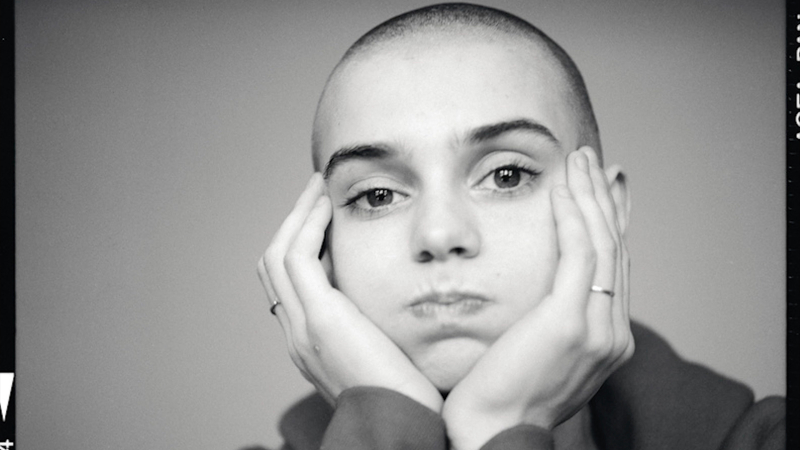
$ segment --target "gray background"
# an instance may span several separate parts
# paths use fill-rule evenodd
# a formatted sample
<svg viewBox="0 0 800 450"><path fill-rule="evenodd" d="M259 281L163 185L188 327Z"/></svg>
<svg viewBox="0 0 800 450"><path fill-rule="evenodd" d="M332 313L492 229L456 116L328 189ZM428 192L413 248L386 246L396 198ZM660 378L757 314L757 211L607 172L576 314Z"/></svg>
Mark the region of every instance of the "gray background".
<svg viewBox="0 0 800 450"><path fill-rule="evenodd" d="M381 20L427 2L324 2L34 1L17 1L17 175L18 447L23 448L101 449L105 448L212 449L278 444L275 424L281 411L310 388L291 363L256 276L255 263L310 175L309 136L314 105L329 71L350 42ZM633 314L666 336L682 355L752 385L758 397L785 393L784 130L784 18L782 1L587 1L491 1L539 25L570 52L584 72L596 108L608 160L621 163L629 173L634 205L630 234Z"/></svg>

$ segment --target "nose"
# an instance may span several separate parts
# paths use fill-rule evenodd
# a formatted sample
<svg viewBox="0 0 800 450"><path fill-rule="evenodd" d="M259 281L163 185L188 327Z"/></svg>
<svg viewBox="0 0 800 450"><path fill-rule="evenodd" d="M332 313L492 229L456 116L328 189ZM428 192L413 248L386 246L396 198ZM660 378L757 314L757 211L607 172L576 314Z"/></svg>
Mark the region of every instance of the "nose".
<svg viewBox="0 0 800 450"><path fill-rule="evenodd" d="M468 200L458 198L458 195L437 195L421 201L415 215L415 220L412 243L415 260L419 262L442 261L452 258L473 258L479 254L481 245L481 237L478 225L469 206Z"/></svg>

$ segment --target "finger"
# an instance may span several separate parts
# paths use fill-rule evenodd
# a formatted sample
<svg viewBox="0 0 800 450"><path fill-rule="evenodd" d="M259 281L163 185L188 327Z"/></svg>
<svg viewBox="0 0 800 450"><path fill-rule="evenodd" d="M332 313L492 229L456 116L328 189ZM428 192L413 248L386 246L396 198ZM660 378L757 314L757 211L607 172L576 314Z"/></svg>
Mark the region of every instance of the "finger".
<svg viewBox="0 0 800 450"><path fill-rule="evenodd" d="M296 349L295 344L295 340L292 336L292 328L291 323L282 303L278 299L276 295L266 272L265 259L263 256L259 261L258 266L258 273L264 286L268 293L267 295L271 305L271 310L282 329L284 336L288 352L292 360L301 371L305 370L305 366ZM300 332L304 332L301 328Z"/></svg>
<svg viewBox="0 0 800 450"><path fill-rule="evenodd" d="M584 152L577 151L569 154L567 166L567 181L576 203L579 207L596 253L596 266L593 280L593 284L609 290L615 285L616 259L617 248L614 240L608 228L605 217L596 199L594 188L590 174L589 161Z"/></svg>
<svg viewBox="0 0 800 450"><path fill-rule="evenodd" d="M635 346L632 333L630 327L629 304L630 295L629 292L629 257L623 241L622 248L622 254L619 260L619 286L613 304L614 340L612 354L612 358L609 359L608 366L611 371L615 370L632 356Z"/></svg>
<svg viewBox="0 0 800 450"><path fill-rule="evenodd" d="M262 256L258 263L258 274L267 292L267 296L271 306L271 311L275 316L283 332L288 352L294 364L304 373L308 370L300 357L295 346L295 341L292 337L292 330L291 323L284 309L282 304L277 298L266 271L265 258Z"/></svg>
<svg viewBox="0 0 800 450"><path fill-rule="evenodd" d="M606 175L600 166L598 156L591 147L585 147L580 150L585 153L589 161L590 172L597 201L606 218L607 225L616 243L617 251L616 276L613 290L615 294L612 303L612 335L611 357L608 365L614 370L631 356L634 348L633 338L630 330L629 307L629 259L617 218L616 205L610 192L610 184Z"/></svg>
<svg viewBox="0 0 800 450"><path fill-rule="evenodd" d="M615 274L613 284L606 287L615 293L611 307L612 330L614 339L623 339L629 328L628 322L624 313L624 297L626 292L623 281L624 278L620 229L617 222L615 204L611 196L609 184L605 174L599 164L599 160L594 150L587 146L580 149L586 156L589 162L589 171L597 203L604 215L607 227L614 241L616 249Z"/></svg>
<svg viewBox="0 0 800 450"><path fill-rule="evenodd" d="M261 258L258 259L258 277L267 295L267 301L271 305L275 304L278 300L278 294L275 293L275 289L272 284L269 280L269 275L267 275L267 269L266 256L261 254Z"/></svg>
<svg viewBox="0 0 800 450"><path fill-rule="evenodd" d="M630 328L630 294L629 287L630 283L629 279L630 267L630 261L626 245L625 245L624 241L621 246L620 269L621 274L619 283L620 287L619 310L618 314L621 322L621 326L627 329Z"/></svg>
<svg viewBox="0 0 800 450"><path fill-rule="evenodd" d="M270 305L270 312L274 314L275 305L281 303L268 276L266 266L266 256L262 255L257 264L257 271L261 282L266 292L267 298Z"/></svg>
<svg viewBox="0 0 800 450"><path fill-rule="evenodd" d="M315 172L309 180L306 186L294 205L293 209L284 221L278 231L273 238L273 243L282 243L286 245L282 248L285 250L291 242L310 211L313 207L317 199L324 189L324 183L322 176L319 172Z"/></svg>
<svg viewBox="0 0 800 450"><path fill-rule="evenodd" d="M630 294L629 281L630 261L628 252L625 244L623 240L622 247L622 252L621 263L623 276L622 277L622 287L623 293L620 306L622 318L621 332L626 333L620 336L626 340L623 343L620 364L628 360L633 354L635 347L634 339L630 327L630 314L629 310L630 304Z"/></svg>
<svg viewBox="0 0 800 450"><path fill-rule="evenodd" d="M612 295L602 292L594 292L595 286L605 290L613 290L615 285L617 258L616 244L609 230L605 215L597 201L595 190L605 190L604 186L596 186L591 176L591 164L585 152L577 151L568 157L567 174L568 183L582 214L596 254L596 263L586 309L585 347L587 354L598 368L603 367L610 363L608 359L613 351L615 340L615 331L613 315L613 307L614 301Z"/></svg>
<svg viewBox="0 0 800 450"><path fill-rule="evenodd" d="M296 344L297 340L293 337L291 323L285 310L282 303L275 308L275 314L282 327L284 334L285 341L289 355L295 365L304 373L309 372L305 362L301 357L297 349ZM304 332L304 330L298 330L298 332Z"/></svg>
<svg viewBox="0 0 800 450"><path fill-rule="evenodd" d="M599 159L595 151L590 147L586 146L581 149L587 157L589 161L590 175L592 182L596 200L601 209L606 220L607 226L616 242L619 243L619 227L617 222L616 207L610 192L610 185L605 173L599 165Z"/></svg>
<svg viewBox="0 0 800 450"><path fill-rule="evenodd" d="M324 267L318 257L326 229L331 220L332 210L330 199L326 196L321 196L318 200L298 233L287 254L287 271L304 308L307 317L317 312L321 307L326 309L328 302L323 299L330 299L330 292L333 288L330 283Z"/></svg>
<svg viewBox="0 0 800 450"><path fill-rule="evenodd" d="M317 198L321 195L323 188L323 182L320 174L315 172L304 191L298 199L293 210L286 218L273 239L264 256L267 276L277 298L282 304L291 323L292 328L305 329L305 320L303 311L295 290L286 271L285 262L288 249L312 208Z"/></svg>
<svg viewBox="0 0 800 450"><path fill-rule="evenodd" d="M274 262L267 261L267 265L273 267L267 270L267 275L276 293L279 304L274 310L282 326L287 333L287 338L296 334L305 332L306 324L305 315L294 288L286 272L283 264ZM283 311L283 315L278 316L278 310ZM279 319L282 317L286 319Z"/></svg>
<svg viewBox="0 0 800 450"><path fill-rule="evenodd" d="M567 162L567 178L568 184L583 217L595 252L596 263L591 281L592 287L596 286L608 290L613 289L616 269L616 244L611 237L605 218L596 200L590 172L589 161L584 152L576 151L569 155ZM613 340L612 298L608 294L589 291L587 295L589 302L585 309L587 328L587 345L599 355L608 347Z"/></svg>
<svg viewBox="0 0 800 450"><path fill-rule="evenodd" d="M574 200L570 191L566 186L560 185L553 189L551 196L560 256L552 290L554 299L559 305L578 313L584 318L583 314L594 274L596 253L579 208Z"/></svg>
<svg viewBox="0 0 800 450"><path fill-rule="evenodd" d="M263 255L258 264L258 273L262 283L267 293L268 300L270 304L270 311L277 319L284 333L288 346L293 347L293 342L291 338L292 332L291 322L283 308L283 304L275 292L266 269L266 257ZM290 348L290 355L292 352L292 348Z"/></svg>

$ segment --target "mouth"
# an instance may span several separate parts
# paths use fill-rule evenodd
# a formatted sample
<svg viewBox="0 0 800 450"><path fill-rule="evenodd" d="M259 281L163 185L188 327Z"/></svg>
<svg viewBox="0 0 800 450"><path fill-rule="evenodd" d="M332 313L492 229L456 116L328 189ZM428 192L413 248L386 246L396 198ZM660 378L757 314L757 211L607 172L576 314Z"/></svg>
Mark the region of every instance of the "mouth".
<svg viewBox="0 0 800 450"><path fill-rule="evenodd" d="M477 294L465 292L453 292L439 293L435 292L418 297L409 307L413 315L420 318L454 317L475 315L487 306L491 302L486 298Z"/></svg>

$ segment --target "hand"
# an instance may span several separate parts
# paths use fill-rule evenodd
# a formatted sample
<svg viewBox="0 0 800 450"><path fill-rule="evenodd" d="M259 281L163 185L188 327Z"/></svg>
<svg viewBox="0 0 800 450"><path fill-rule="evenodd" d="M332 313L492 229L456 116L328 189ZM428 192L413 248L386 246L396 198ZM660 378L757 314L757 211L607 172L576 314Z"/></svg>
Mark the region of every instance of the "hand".
<svg viewBox="0 0 800 450"><path fill-rule="evenodd" d="M551 195L560 255L552 292L497 340L447 397L442 413L454 448L461 450L477 449L501 431L523 423L551 429L571 417L589 401L610 374L633 355L634 345L628 317L628 255L623 240L608 182L593 150L585 147L567 156L567 186L556 186ZM593 285L613 290L615 296L590 291Z"/></svg>
<svg viewBox="0 0 800 450"><path fill-rule="evenodd" d="M428 379L424 377L399 348L344 295L331 286L319 257L326 228L331 219L332 209L330 200L324 193L324 181L319 173L315 173L293 209L276 234L258 265L258 271L270 302L280 301L275 312L284 332L290 356L302 373L332 405L343 390L357 386L374 386L387 388L400 392L437 412L441 409L442 397Z"/></svg>

